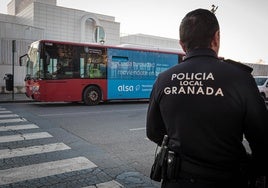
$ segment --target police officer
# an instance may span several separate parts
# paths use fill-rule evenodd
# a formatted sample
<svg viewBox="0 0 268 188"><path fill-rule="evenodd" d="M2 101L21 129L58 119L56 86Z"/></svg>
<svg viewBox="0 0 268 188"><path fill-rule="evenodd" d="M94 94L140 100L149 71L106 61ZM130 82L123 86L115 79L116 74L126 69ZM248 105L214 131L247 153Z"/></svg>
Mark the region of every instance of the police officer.
<svg viewBox="0 0 268 188"><path fill-rule="evenodd" d="M216 17L212 12L202 9L198 9L188 13L183 19L180 25L180 43L186 54L184 61L159 75L155 83L151 95L147 115L146 129L148 138L160 146L163 138L167 134L169 138L168 149L175 153L175 171L172 177L164 177L162 187L190 188L194 187L199 188L227 188L234 187L238 188L247 187L246 175L254 169L249 170L247 152L243 144L244 138L248 141L252 151L253 165L261 174L267 173L267 163L268 133L268 113L264 102L260 95L254 80L248 68L221 61L218 57L220 42L220 34L219 25Z"/></svg>

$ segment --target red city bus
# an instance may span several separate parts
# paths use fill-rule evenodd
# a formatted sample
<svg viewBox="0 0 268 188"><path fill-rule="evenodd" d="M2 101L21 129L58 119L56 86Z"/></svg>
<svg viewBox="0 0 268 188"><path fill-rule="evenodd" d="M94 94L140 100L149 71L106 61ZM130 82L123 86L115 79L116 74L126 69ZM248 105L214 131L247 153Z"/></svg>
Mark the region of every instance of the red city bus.
<svg viewBox="0 0 268 188"><path fill-rule="evenodd" d="M32 43L28 53L20 57L20 65L25 64L27 73L25 79L26 95L31 98L37 101L50 102L83 102L88 105L96 105L101 101L131 99L148 99L154 82L159 73L181 62L183 56L183 52L152 49L142 49L126 47L116 47L93 44L87 44L64 42L46 40L43 40Z"/></svg>

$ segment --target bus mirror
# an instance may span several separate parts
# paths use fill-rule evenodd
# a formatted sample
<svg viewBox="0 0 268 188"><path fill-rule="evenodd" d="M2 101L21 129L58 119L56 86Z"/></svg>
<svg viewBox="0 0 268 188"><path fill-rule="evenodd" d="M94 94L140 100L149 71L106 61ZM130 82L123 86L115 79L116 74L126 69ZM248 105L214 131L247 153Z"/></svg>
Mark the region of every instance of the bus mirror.
<svg viewBox="0 0 268 188"><path fill-rule="evenodd" d="M46 65L50 65L50 55L46 52L45 51L45 55L44 58L45 56L45 61Z"/></svg>
<svg viewBox="0 0 268 188"><path fill-rule="evenodd" d="M31 79L31 75L29 74L27 74L24 80L25 81L30 80Z"/></svg>
<svg viewBox="0 0 268 188"><path fill-rule="evenodd" d="M23 54L25 55L20 56L19 61L20 66L27 64L26 63L29 59L29 58L28 54Z"/></svg>
<svg viewBox="0 0 268 188"><path fill-rule="evenodd" d="M46 59L46 64L49 65L50 65L50 57L47 56Z"/></svg>

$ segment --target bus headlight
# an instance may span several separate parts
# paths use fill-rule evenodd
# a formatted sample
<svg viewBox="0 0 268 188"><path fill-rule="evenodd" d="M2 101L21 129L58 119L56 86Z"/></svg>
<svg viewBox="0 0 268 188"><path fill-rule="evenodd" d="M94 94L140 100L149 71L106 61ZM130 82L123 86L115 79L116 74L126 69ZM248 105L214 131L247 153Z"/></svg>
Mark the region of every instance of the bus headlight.
<svg viewBox="0 0 268 188"><path fill-rule="evenodd" d="M32 91L35 92L39 91L39 87L41 87L39 85L36 85L32 86Z"/></svg>

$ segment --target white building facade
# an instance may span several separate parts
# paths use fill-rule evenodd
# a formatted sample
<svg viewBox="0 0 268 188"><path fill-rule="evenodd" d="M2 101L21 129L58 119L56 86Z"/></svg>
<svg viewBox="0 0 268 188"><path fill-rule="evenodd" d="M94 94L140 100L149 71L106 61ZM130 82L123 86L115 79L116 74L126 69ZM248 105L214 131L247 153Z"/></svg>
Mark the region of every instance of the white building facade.
<svg viewBox="0 0 268 188"><path fill-rule="evenodd" d="M19 66L18 58L27 52L29 46L33 41L45 39L50 40L89 43L104 43L107 45L119 45L127 43L133 45L141 45L155 47L180 49L178 40L145 35L132 35L120 37L120 23L115 21L115 17L73 9L57 6L57 0L11 0L8 6L8 14L0 14L0 93L7 92L5 88L5 81L2 79L6 73L12 73L12 68L14 63L14 86L15 92L24 92L23 89L25 73L25 68ZM12 41L15 41L16 45L15 52L12 52Z"/></svg>

